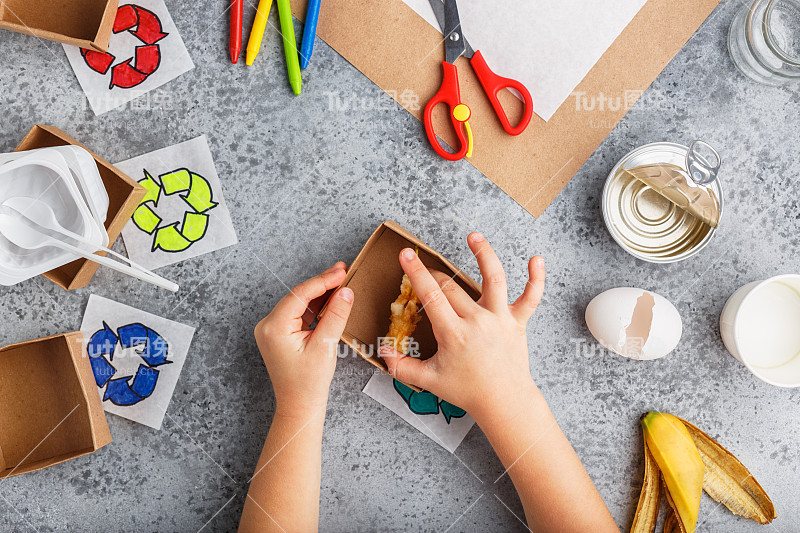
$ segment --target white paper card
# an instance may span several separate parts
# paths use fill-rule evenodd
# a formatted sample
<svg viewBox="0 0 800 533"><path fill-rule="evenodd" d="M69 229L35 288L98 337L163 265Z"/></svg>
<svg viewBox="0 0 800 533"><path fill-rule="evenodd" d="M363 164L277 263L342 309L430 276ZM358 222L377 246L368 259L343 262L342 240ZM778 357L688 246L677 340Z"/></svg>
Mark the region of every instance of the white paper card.
<svg viewBox="0 0 800 533"><path fill-rule="evenodd" d="M498 75L518 80L531 92L534 102L534 111L545 120L549 120L644 5L647 0L460 0L458 4L463 33L473 49L481 51L491 69ZM402 0L440 32L442 31L427 0ZM441 45L441 58L444 59L444 44Z"/></svg>
<svg viewBox="0 0 800 533"><path fill-rule="evenodd" d="M364 388L363 392L394 412L418 430L452 453L456 450L474 424L472 417L460 409L437 398L429 392L417 393L398 383L396 387L394 378L383 372L376 372Z"/></svg>
<svg viewBox="0 0 800 533"><path fill-rule="evenodd" d="M103 405L106 411L154 428L160 429L188 352L195 328L163 318L96 295L90 295L81 328L84 338L85 354L89 357Z"/></svg>
<svg viewBox="0 0 800 533"><path fill-rule="evenodd" d="M238 241L225 200L206 137L200 137L121 162L114 165L149 190L132 217L122 231L122 236L130 259L149 269L154 269L236 244Z"/></svg>
<svg viewBox="0 0 800 533"><path fill-rule="evenodd" d="M168 82L192 69L194 65L163 0L135 0L135 4L121 2L117 12L108 52L91 51L70 45L63 44L68 59L93 111L98 115L120 106Z"/></svg>

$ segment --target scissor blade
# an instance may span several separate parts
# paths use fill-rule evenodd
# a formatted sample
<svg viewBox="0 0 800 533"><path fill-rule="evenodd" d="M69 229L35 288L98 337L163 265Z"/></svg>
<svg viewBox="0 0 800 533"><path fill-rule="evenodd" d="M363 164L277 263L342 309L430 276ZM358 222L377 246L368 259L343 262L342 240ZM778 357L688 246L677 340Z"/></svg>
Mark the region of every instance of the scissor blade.
<svg viewBox="0 0 800 533"><path fill-rule="evenodd" d="M441 31L445 31L446 24L445 5L442 0L428 0L432 8L440 27ZM462 33L461 40L466 48L463 54L465 57L470 58L474 55L474 51L467 40L466 40Z"/></svg>
<svg viewBox="0 0 800 533"><path fill-rule="evenodd" d="M456 2L455 0L445 0L444 4L444 21L443 32L445 40L445 58L448 63L454 63L466 50L465 42L462 33L460 19Z"/></svg>

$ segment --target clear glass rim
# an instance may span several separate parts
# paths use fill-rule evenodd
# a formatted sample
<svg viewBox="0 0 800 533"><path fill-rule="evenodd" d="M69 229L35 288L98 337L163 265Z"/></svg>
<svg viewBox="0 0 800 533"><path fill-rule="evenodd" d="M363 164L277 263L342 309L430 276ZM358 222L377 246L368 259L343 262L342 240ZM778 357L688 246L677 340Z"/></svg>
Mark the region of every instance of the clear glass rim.
<svg viewBox="0 0 800 533"><path fill-rule="evenodd" d="M800 67L800 58L789 55L783 48L779 46L770 28L770 23L773 12L778 3L787 0L766 0L766 4L762 25L762 29L766 44L773 53L782 61L794 67ZM765 0L757 0L753 5L748 16L749 22L752 22L752 17L759 5L763 3Z"/></svg>

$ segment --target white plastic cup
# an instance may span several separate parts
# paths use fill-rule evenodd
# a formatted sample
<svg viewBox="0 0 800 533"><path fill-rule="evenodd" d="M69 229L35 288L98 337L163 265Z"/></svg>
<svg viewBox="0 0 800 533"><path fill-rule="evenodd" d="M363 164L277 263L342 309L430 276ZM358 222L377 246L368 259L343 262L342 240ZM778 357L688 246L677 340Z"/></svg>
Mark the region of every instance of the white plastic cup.
<svg viewBox="0 0 800 533"><path fill-rule="evenodd" d="M720 317L720 332L727 350L753 374L764 382L781 387L800 387L800 275L787 274L760 281L754 281L738 289L726 302Z"/></svg>

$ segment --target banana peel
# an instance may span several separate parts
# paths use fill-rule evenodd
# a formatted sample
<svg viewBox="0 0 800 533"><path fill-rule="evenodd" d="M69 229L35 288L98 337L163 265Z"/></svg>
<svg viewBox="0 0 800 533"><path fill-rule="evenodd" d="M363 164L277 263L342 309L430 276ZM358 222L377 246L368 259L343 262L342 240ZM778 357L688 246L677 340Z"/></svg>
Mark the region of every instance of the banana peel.
<svg viewBox="0 0 800 533"><path fill-rule="evenodd" d="M669 507L665 520L664 524L663 533L681 533L680 524L679 526L678 520L674 511Z"/></svg>
<svg viewBox="0 0 800 533"><path fill-rule="evenodd" d="M666 488L667 500L676 514L683 533L693 533L697 523L702 490L704 471L704 464L693 440L685 426L679 419L667 413L649 412L641 421L646 443L661 472Z"/></svg>
<svg viewBox="0 0 800 533"><path fill-rule="evenodd" d="M691 520L694 506L681 508L686 502L686 496L696 493L697 487L697 453L702 463L702 490L736 514L763 524L769 523L777 516L772 502L762 487L738 459L704 432L685 420L666 413L656 413L650 412L642 418L645 466L644 480L632 527L630 533L654 533L659 510L661 492L665 494L668 504L663 533L690 533L694 531L697 519ZM672 447L670 441L678 443L678 447L684 452L666 451L665 447ZM679 485L677 502L670 491L677 481ZM668 458L665 468L671 473L666 476L660 467L658 457L663 462ZM694 444L694 453L686 441L687 434ZM659 446L655 453L651 450L654 440ZM667 482L668 475L672 477L672 483ZM650 429L650 438L648 443L648 424ZM681 440L672 440L680 434ZM699 514L699 496L697 500Z"/></svg>
<svg viewBox="0 0 800 533"><path fill-rule="evenodd" d="M704 432L685 420L676 417L685 425L696 445L705 466L703 489L710 497L726 506L734 514L753 520L761 524L767 524L777 517L773 503L762 487L748 470L735 456Z"/></svg>
<svg viewBox="0 0 800 533"><path fill-rule="evenodd" d="M656 528L661 496L661 484L660 471L647 445L647 440L645 437L644 444L644 452L645 466L644 479L631 531L631 533L653 533Z"/></svg>

